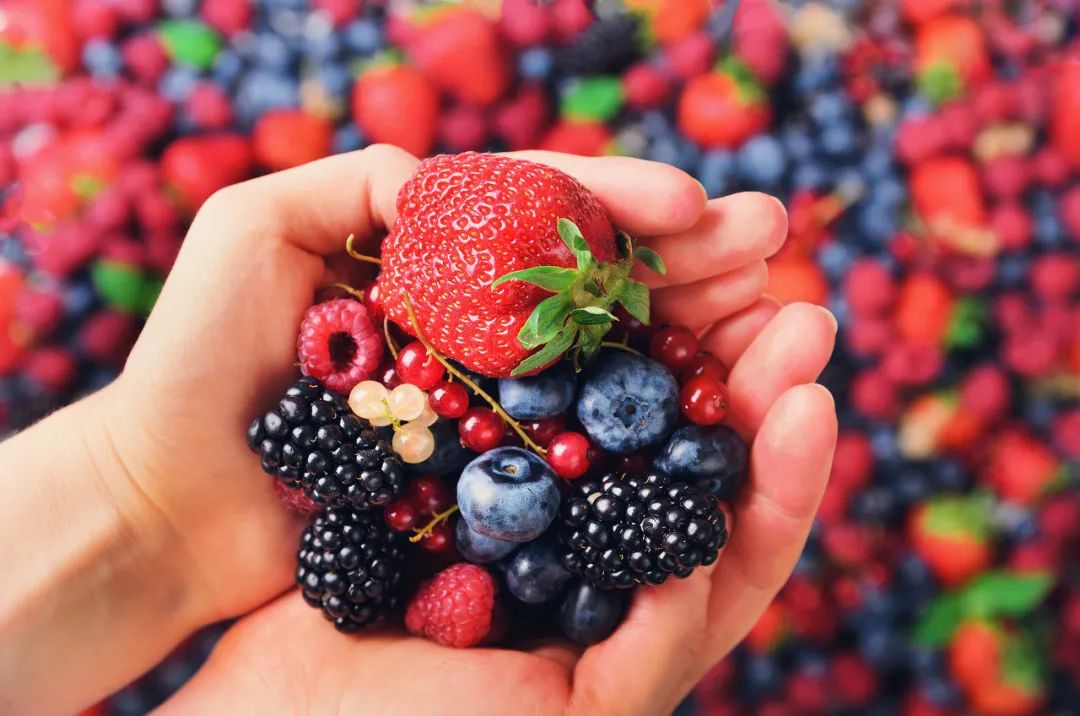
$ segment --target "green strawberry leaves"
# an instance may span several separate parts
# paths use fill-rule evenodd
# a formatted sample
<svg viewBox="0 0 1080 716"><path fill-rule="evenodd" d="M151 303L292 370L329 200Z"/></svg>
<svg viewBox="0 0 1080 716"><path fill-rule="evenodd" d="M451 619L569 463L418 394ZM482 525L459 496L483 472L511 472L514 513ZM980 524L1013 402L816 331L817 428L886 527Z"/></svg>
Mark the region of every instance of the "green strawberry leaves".
<svg viewBox="0 0 1080 716"><path fill-rule="evenodd" d="M962 588L945 594L934 601L922 616L915 630L915 642L931 647L941 647L947 644L962 621L969 618L992 619L1000 617L1021 617L1033 610L1048 594L1053 585L1053 576L1046 572L1019 573L1002 570L993 570L984 573Z"/></svg>
<svg viewBox="0 0 1080 716"><path fill-rule="evenodd" d="M592 254L588 243L575 223L565 218L559 218L556 231L575 259L576 267L538 266L511 272L494 281L490 287L496 288L509 281L523 281L554 293L537 305L518 334L518 340L525 349L538 349L514 369L512 376L526 374L542 367L572 348L588 359L600 349L604 336L617 319L612 310L619 304L636 319L648 325L650 310L649 292L646 285L629 277L636 259L661 276L667 272L664 262L656 252L644 247L634 247L629 235L621 234L617 237L618 259L612 263L599 262Z"/></svg>

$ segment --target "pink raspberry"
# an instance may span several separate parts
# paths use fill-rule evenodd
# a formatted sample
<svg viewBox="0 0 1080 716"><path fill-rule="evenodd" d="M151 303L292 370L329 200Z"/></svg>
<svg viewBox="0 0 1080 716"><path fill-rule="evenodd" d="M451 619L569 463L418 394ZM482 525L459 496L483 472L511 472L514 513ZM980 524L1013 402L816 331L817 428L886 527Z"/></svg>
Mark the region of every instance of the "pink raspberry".
<svg viewBox="0 0 1080 716"><path fill-rule="evenodd" d="M383 340L362 303L349 299L336 299L312 306L306 313L301 326L297 342L298 356L303 374L320 379L328 388L347 395L356 384L371 377L379 366L383 353Z"/></svg>
<svg viewBox="0 0 1080 716"><path fill-rule="evenodd" d="M480 566L461 562L448 568L420 586L407 609L405 624L410 633L423 636L442 645L458 648L470 647L479 643L491 632L496 589L492 576Z"/></svg>
<svg viewBox="0 0 1080 716"><path fill-rule="evenodd" d="M273 480L274 489L282 503L287 509L302 516L308 517L320 512L322 508L308 497L301 489L291 489L279 480Z"/></svg>

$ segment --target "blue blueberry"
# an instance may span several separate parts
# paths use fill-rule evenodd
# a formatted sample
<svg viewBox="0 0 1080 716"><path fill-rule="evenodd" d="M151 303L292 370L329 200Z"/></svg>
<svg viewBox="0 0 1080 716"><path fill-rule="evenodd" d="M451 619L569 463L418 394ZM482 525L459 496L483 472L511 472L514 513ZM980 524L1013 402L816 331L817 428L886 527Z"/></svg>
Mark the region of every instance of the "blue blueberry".
<svg viewBox="0 0 1080 716"><path fill-rule="evenodd" d="M243 75L245 64L243 58L236 52L226 47L218 54L211 69L211 75L215 82L225 87L230 87Z"/></svg>
<svg viewBox="0 0 1080 716"><path fill-rule="evenodd" d="M832 91L819 94L810 101L807 110L810 117L818 126L823 128L847 120L853 112L853 106L842 91Z"/></svg>
<svg viewBox="0 0 1080 716"><path fill-rule="evenodd" d="M485 453L468 464L463 471L457 487L457 499L462 516L472 530L489 538L515 542L525 542L535 539L543 533L555 518L560 502L560 494L557 477L545 461L533 453L519 447L503 447Z"/></svg>
<svg viewBox="0 0 1080 716"><path fill-rule="evenodd" d="M236 109L239 116L246 122L251 123L259 116L273 109L298 107L299 103L299 89L295 80L286 75L273 73L265 70L252 70L241 78L236 93Z"/></svg>
<svg viewBox="0 0 1080 716"><path fill-rule="evenodd" d="M161 0L161 7L164 13L172 17L185 18L194 16L198 10L199 0Z"/></svg>
<svg viewBox="0 0 1080 716"><path fill-rule="evenodd" d="M743 678L743 684L753 699L758 699L777 693L782 683L782 673L777 660L769 654L748 654L744 663Z"/></svg>
<svg viewBox="0 0 1080 716"><path fill-rule="evenodd" d="M830 178L830 174L828 168L816 160L810 160L797 164L792 179L793 185L796 189L811 190L820 190L826 186Z"/></svg>
<svg viewBox="0 0 1080 716"><path fill-rule="evenodd" d="M551 73L553 66L553 59L551 51L544 47L531 47L520 54L518 61L518 68L522 77L530 79L546 79Z"/></svg>
<svg viewBox="0 0 1080 716"><path fill-rule="evenodd" d="M815 155L815 147L814 140L808 127L803 124L792 124L785 127L780 134L786 152L793 160L802 161L810 159Z"/></svg>
<svg viewBox="0 0 1080 716"><path fill-rule="evenodd" d="M158 93L166 99L174 103L181 103L187 100L194 89L199 79L197 71L191 68L177 65L170 68L162 75L158 83Z"/></svg>
<svg viewBox="0 0 1080 716"><path fill-rule="evenodd" d="M430 427L435 439L435 450L428 459L418 464L406 466L407 471L413 474L430 474L455 477L460 474L465 465L475 457L475 453L462 446L455 422L441 419ZM387 439L392 439L392 433Z"/></svg>
<svg viewBox="0 0 1080 716"><path fill-rule="evenodd" d="M576 644L587 646L598 643L611 635L621 622L625 613L628 601L626 590L613 590L607 591L596 589L584 581L573 586L565 597L560 610L560 624L564 635Z"/></svg>
<svg viewBox="0 0 1080 716"><path fill-rule="evenodd" d="M271 32L261 32L255 36L252 48L252 53L254 61L265 69L276 72L290 71L296 59L290 48L281 35Z"/></svg>
<svg viewBox="0 0 1080 716"><path fill-rule="evenodd" d="M318 71L318 81L330 97L342 97L348 95L353 82L353 75L344 65L334 62L325 62Z"/></svg>
<svg viewBox="0 0 1080 716"><path fill-rule="evenodd" d="M737 154L737 161L740 174L751 183L763 187L771 187L777 184L783 177L786 169L786 159L784 149L780 142L773 136L768 134L762 134L752 138L741 147Z"/></svg>
<svg viewBox="0 0 1080 716"><path fill-rule="evenodd" d="M586 375L577 406L577 413L579 420L593 442L607 451L622 454L634 452L644 447L660 444L674 429L678 416L678 387L672 374L659 363L632 353L611 351L602 355Z"/></svg>
<svg viewBox="0 0 1080 716"><path fill-rule="evenodd" d="M385 41L382 31L378 23L369 19L358 19L348 24L344 30L344 41L349 48L362 55L372 55L383 46Z"/></svg>
<svg viewBox="0 0 1080 716"><path fill-rule="evenodd" d="M850 511L853 518L860 521L871 523L891 522L898 516L899 507L894 492L884 485L872 485L854 494L850 502Z"/></svg>
<svg viewBox="0 0 1080 716"><path fill-rule="evenodd" d="M711 150L703 154L698 170L698 177L709 197L717 197L729 192L735 175L735 163L734 156L726 150Z"/></svg>
<svg viewBox="0 0 1080 716"><path fill-rule="evenodd" d="M823 129L819 137L819 144L824 153L831 157L846 157L854 153L858 146L857 142L858 138L853 127L847 122L833 124Z"/></svg>
<svg viewBox="0 0 1080 716"><path fill-rule="evenodd" d="M518 599L529 604L540 604L548 602L555 597L571 578L571 574L563 567L561 557L552 539L539 539L524 546L513 555L507 567L506 580L509 592Z"/></svg>
<svg viewBox="0 0 1080 716"><path fill-rule="evenodd" d="M507 378L499 380L499 401L508 414L519 420L536 420L552 417L564 413L573 401L576 388L574 376L570 366L564 361L536 376L520 378Z"/></svg>
<svg viewBox="0 0 1080 716"><path fill-rule="evenodd" d="M677 480L694 481L701 487L709 490L722 500L731 497L743 484L747 469L748 449L741 437L732 428L722 425L707 426L689 425L675 431L655 459L654 467Z"/></svg>
<svg viewBox="0 0 1080 716"><path fill-rule="evenodd" d="M95 76L105 78L117 77L123 69L123 60L115 44L101 39L91 39L82 48L82 62L86 69Z"/></svg>
<svg viewBox="0 0 1080 716"><path fill-rule="evenodd" d="M353 151L362 148L367 141L357 126L351 122L342 126L336 130L333 136L332 145L333 152L338 153Z"/></svg>
<svg viewBox="0 0 1080 716"><path fill-rule="evenodd" d="M455 527L455 536L457 551L468 561L479 564L487 564L501 559L520 546L520 543L491 539L472 530L463 519L459 519Z"/></svg>

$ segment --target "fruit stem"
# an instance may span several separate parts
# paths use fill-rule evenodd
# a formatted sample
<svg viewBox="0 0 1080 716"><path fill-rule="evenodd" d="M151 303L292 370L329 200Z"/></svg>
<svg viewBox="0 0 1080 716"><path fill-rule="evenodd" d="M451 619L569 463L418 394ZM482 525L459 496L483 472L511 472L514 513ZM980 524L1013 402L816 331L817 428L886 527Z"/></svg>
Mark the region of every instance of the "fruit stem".
<svg viewBox="0 0 1080 716"><path fill-rule="evenodd" d="M547 450L539 445L531 439L518 422L507 413L500 404L466 375L460 371L436 351L423 335L418 323L409 297L405 295L404 301L410 323L418 339L426 349L428 353L441 363L450 375L456 377L489 405L493 411L501 417L517 434L528 448L542 456L546 456Z"/></svg>
<svg viewBox="0 0 1080 716"><path fill-rule="evenodd" d="M410 543L417 543L426 535L431 533L440 523L445 521L456 512L459 510L459 506L455 504L443 512L435 513L432 518L425 526L418 530L414 530L414 535L408 538Z"/></svg>
<svg viewBox="0 0 1080 716"><path fill-rule="evenodd" d="M363 302L363 293L360 291L346 284L340 283L333 283L325 286L325 288L335 288L343 291L353 298L359 301Z"/></svg>
<svg viewBox="0 0 1080 716"><path fill-rule="evenodd" d="M643 354L635 349L631 348L626 343L611 341L602 341L600 345L605 348L613 348L634 354L639 356L643 356Z"/></svg>
<svg viewBox="0 0 1080 716"><path fill-rule="evenodd" d="M355 234L350 234L347 238L345 244L345 250L348 255L354 259L376 265L381 265L381 260L375 257L361 254L353 249L353 243L355 239Z"/></svg>
<svg viewBox="0 0 1080 716"><path fill-rule="evenodd" d="M389 317L384 315L383 328L386 341L389 350L394 360L396 361L399 351L395 341L391 335L389 328Z"/></svg>

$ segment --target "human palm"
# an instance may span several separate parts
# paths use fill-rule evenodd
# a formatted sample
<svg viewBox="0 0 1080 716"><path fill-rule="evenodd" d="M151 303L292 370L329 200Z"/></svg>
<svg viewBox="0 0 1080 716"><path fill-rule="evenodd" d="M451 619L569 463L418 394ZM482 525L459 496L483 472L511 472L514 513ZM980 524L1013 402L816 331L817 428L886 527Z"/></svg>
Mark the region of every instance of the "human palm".
<svg viewBox="0 0 1080 716"><path fill-rule="evenodd" d="M115 411L112 423L128 474L181 538L193 587L207 620L241 616L198 677L174 700L173 707L234 703L241 711L471 712L655 713L670 710L714 662L741 639L790 572L800 551L827 477L836 430L832 399L813 383L831 353L836 323L825 310L802 303L782 308L764 293L767 275L764 259L780 247L787 229L782 207L772 198L748 192L706 202L700 185L672 167L625 158L588 159L540 152L518 155L568 171L596 193L616 224L655 248L669 265L667 277L640 276L652 286L655 320L688 325L700 333L703 346L732 367L729 383L732 422L752 442L750 487L734 508L732 538L717 564L656 588L639 590L625 622L607 641L583 651L555 642L523 651L492 649L450 650L401 634L347 636L336 633L294 591L259 609L289 586L301 521L281 508L270 483L241 439L247 421L285 388L295 372L294 340L301 317L322 284L355 277L340 256L346 234L373 241L394 221L396 192L415 169L416 159L393 147L377 146L238 185L212 198L198 215L167 285L114 391L134 412Z"/></svg>

